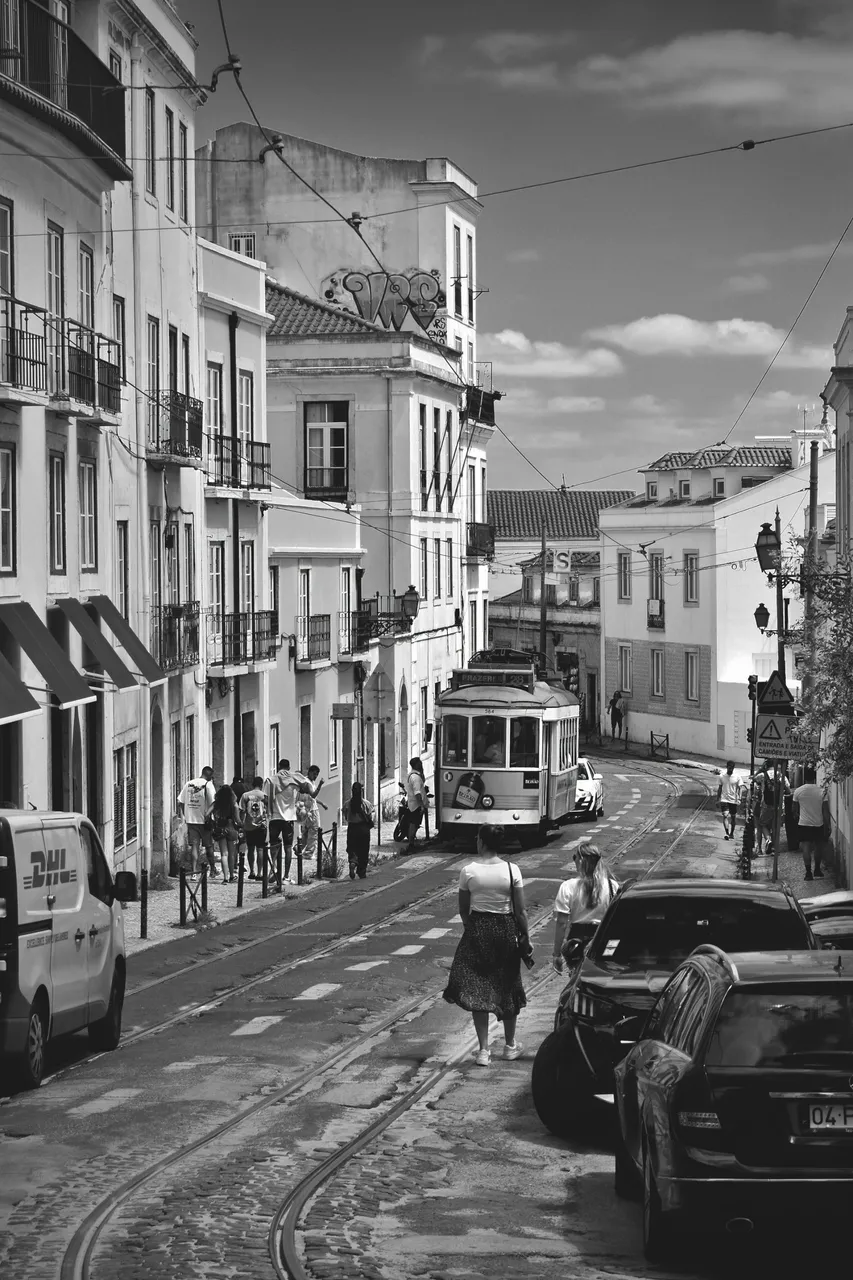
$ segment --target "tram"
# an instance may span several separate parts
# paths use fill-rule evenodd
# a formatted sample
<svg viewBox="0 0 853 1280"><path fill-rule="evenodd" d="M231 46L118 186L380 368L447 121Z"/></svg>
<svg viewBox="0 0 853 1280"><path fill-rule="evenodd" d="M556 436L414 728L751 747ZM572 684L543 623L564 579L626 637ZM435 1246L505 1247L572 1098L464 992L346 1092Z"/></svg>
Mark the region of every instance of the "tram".
<svg viewBox="0 0 853 1280"><path fill-rule="evenodd" d="M511 650L488 650L475 654L464 669L454 670L450 689L439 695L435 709L436 731L435 804L441 835L445 838L475 838L477 826L494 823L503 825L526 848L534 847L547 829L568 821L574 809L578 768L579 700L560 683L541 678L535 655Z"/></svg>

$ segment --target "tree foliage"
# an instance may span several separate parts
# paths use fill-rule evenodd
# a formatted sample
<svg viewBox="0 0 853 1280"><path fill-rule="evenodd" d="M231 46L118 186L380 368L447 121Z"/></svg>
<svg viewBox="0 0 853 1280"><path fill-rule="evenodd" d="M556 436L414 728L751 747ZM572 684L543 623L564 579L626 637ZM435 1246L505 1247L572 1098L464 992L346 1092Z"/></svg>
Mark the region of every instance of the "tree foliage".
<svg viewBox="0 0 853 1280"><path fill-rule="evenodd" d="M807 634L803 672L808 683L800 729L809 736L821 737L820 760L825 779L837 783L853 774L853 579L850 562L839 561L831 567L823 563L803 566L803 585L812 587L814 602L810 642Z"/></svg>

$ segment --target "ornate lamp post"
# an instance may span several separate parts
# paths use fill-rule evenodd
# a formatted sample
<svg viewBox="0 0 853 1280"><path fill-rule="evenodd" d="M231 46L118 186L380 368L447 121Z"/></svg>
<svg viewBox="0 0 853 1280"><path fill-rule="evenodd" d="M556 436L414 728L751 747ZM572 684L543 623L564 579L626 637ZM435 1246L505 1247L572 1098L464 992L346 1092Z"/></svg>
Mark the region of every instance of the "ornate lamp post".
<svg viewBox="0 0 853 1280"><path fill-rule="evenodd" d="M786 682L785 641L786 636L784 620L781 527L780 514L777 507L775 514L775 527L766 522L762 524L755 546L756 553L761 569L768 574L769 582L775 577L776 603L777 669L782 682ZM778 857L783 800L782 793L786 762L774 760L775 800L773 834L773 881L778 878ZM762 633L767 629L770 618L769 610L761 603L754 613L756 624Z"/></svg>

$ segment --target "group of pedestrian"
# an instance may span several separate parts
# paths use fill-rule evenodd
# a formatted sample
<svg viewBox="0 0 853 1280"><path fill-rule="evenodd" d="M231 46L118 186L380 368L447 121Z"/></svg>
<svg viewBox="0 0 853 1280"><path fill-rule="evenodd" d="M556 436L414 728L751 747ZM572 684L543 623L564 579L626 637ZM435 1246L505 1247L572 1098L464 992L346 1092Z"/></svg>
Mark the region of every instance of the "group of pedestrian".
<svg viewBox="0 0 853 1280"><path fill-rule="evenodd" d="M206 861L210 880L218 879L216 852L220 855L222 883L236 882L239 858L245 854L249 880L262 879L264 846L281 847L284 859L283 879L292 884L291 868L295 839L298 853L309 858L315 856L319 830L318 796L324 782L318 766L312 764L305 775L291 770L289 759L278 761L277 770L266 779L256 775L249 787L241 777L235 777L230 785L214 786L214 770L207 765L198 777L187 782L178 796L178 811L186 823L192 875L197 875Z"/></svg>
<svg viewBox="0 0 853 1280"><path fill-rule="evenodd" d="M796 821L797 839L802 854L805 881L823 877L822 865L828 830L826 818L826 801L823 790L817 783L815 768L808 766L804 767L802 784L792 791L789 779L784 772L777 774L771 760L765 760L761 768L746 779L735 773L735 761L729 761L718 785L717 798L720 806L725 840L734 839L738 809L748 795L755 824L756 855L772 853L777 808L781 811L786 797L791 796Z"/></svg>

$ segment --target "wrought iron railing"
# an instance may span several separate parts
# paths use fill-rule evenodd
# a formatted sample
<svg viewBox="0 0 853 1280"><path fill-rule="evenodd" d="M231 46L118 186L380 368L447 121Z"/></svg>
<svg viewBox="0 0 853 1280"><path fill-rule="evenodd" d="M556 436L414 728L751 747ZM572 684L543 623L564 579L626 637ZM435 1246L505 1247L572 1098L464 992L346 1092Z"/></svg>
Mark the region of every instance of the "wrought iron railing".
<svg viewBox="0 0 853 1280"><path fill-rule="evenodd" d="M346 466L334 467L314 467L306 465L304 472L304 490L306 497L329 500L345 500L348 492L348 471Z"/></svg>
<svg viewBox="0 0 853 1280"><path fill-rule="evenodd" d="M338 615L338 652L344 656L367 651L371 637L370 615L366 610L360 611L341 611Z"/></svg>
<svg viewBox="0 0 853 1280"><path fill-rule="evenodd" d="M295 630L297 650L296 655L297 661L319 661L329 659L331 655L331 615L300 615L295 618Z"/></svg>
<svg viewBox="0 0 853 1280"><path fill-rule="evenodd" d="M235 443L230 436L215 433L207 435L207 449L206 482L212 486L258 489L271 489L271 445L265 442L239 440Z"/></svg>
<svg viewBox="0 0 853 1280"><path fill-rule="evenodd" d="M168 604L152 610L152 641L153 655L163 670L174 670L197 665L200 657L200 606L198 600L181 604Z"/></svg>
<svg viewBox="0 0 853 1280"><path fill-rule="evenodd" d="M244 665L254 662L274 660L279 646L278 619L275 610L224 612L212 608L207 613L206 643L207 661L210 667Z"/></svg>
<svg viewBox="0 0 853 1280"><path fill-rule="evenodd" d="M479 522L468 522L466 528L466 557L475 559L489 561L494 558L495 550L495 527L491 524Z"/></svg>
<svg viewBox="0 0 853 1280"><path fill-rule="evenodd" d="M363 601L361 610L352 617L357 619L352 636L361 649L366 648L370 639L385 635L402 634L411 630L413 618L405 613L401 597L395 595L387 596L378 595Z"/></svg>
<svg viewBox="0 0 853 1280"><path fill-rule="evenodd" d="M113 413L120 412L122 379L119 342L75 321L52 315L45 309L3 294L0 298L0 382L19 390L47 394L64 394L77 401Z"/></svg>
<svg viewBox="0 0 853 1280"><path fill-rule="evenodd" d="M149 417L149 447L152 451L195 462L202 459L204 435L202 427L202 402L172 389L152 398Z"/></svg>
<svg viewBox="0 0 853 1280"><path fill-rule="evenodd" d="M68 25L49 13L45 6L32 0L5 0L0 6L0 81L4 78L31 91L77 119L124 162L125 156L125 127L124 88L95 54ZM52 123L62 130L65 121L53 118ZM0 91L10 96L0 82Z"/></svg>
<svg viewBox="0 0 853 1280"><path fill-rule="evenodd" d="M466 402L467 416L469 420L488 425L495 425L495 402L502 397L502 393L487 390L478 386L468 385L466 389Z"/></svg>

